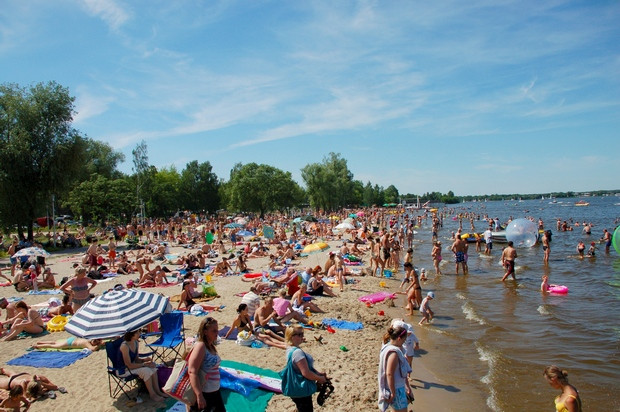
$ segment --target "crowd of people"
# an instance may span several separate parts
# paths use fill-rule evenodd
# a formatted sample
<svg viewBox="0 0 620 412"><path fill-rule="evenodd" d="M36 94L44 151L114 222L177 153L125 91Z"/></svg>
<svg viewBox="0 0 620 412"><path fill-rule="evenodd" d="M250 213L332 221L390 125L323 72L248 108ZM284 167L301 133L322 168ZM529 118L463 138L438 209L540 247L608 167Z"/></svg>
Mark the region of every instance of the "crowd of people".
<svg viewBox="0 0 620 412"><path fill-rule="evenodd" d="M91 238L82 263L76 265L74 275L58 286L50 269L42 261L29 261L26 268L21 261L11 260L11 281L17 291L58 287L66 294L57 313L73 313L91 299L96 277L108 272L139 277L131 286L140 287L162 286L170 282L169 277L180 279L181 291L178 309L190 310L197 305L206 310L217 309L197 301L203 297L195 273L216 277L249 272L252 258L269 257L269 268L259 268L267 274L250 280L249 291L244 294L236 310L237 314L224 338L236 332L264 345L285 350L287 359L304 378L324 384L328 381L326 374L315 371L312 357L300 349L304 335L303 325L311 325L310 313L324 313L317 302L306 297L326 296L335 298L346 289L349 277L356 275L347 262L366 260L371 277L388 277L403 270L403 277L399 288L406 297L404 317L419 312L419 326L431 323L435 314L430 305L435 300L435 290L421 291L428 274L414 265L413 242L417 228L430 222L432 243L431 256L436 276L441 276L442 242L439 236L445 213L413 215L380 213L370 218L361 217L355 220L357 229L346 235L333 232L334 222L328 218L293 226L283 217L269 221L248 218L244 224L245 236L224 227L229 220L211 220L198 217L193 221L180 222L174 219L143 224L128 225L111 233L100 233L103 245L95 237ZM400 318L392 323L385 336L379 362L379 409L405 410L414 397L410 382L413 355L419 344L410 324ZM225 410L219 389L217 370L220 360L216 346L218 321L208 316L201 323L197 333L197 341L188 358L189 372L199 411L207 404L216 406L214 410ZM152 401L161 402L166 396L156 383L153 360L137 357L139 331L129 331L120 350L126 367L143 379ZM12 340L22 331L37 333L44 327L38 312L21 301L13 304L0 300L0 307L7 310L7 318L0 327L5 340ZM328 254L323 265L300 267L300 249L318 239L328 239L339 243L337 249ZM456 275L468 275L468 251L470 244L459 227L448 250L454 257ZM566 391L558 402L571 412L579 404L576 392L561 373L545 371L545 375L551 384ZM499 219L483 216L489 227L475 237L476 249L489 256L493 253L493 232L502 228ZM505 270L502 280L515 276L515 260L519 257L511 241L501 252L501 260ZM70 342L40 341L34 347L84 347L94 350L102 345L99 341L74 340ZM138 248L123 250L116 237L123 232L136 241ZM292 398L299 411L312 411L312 397ZM549 261L550 241L545 231L542 238L545 264ZM171 244L188 248L186 255L170 257ZM262 243L264 225L274 226L274 236ZM472 231L479 216L463 215L459 219L469 220ZM611 237L606 229L602 239L608 251ZM581 242L576 248L580 256L585 256L585 243ZM592 225L584 222L584 234L591 230ZM177 266L171 271L165 263ZM278 275L271 276L268 271L278 271ZM204 382L198 378L205 375L209 378ZM346 220L344 212L338 219Z"/></svg>

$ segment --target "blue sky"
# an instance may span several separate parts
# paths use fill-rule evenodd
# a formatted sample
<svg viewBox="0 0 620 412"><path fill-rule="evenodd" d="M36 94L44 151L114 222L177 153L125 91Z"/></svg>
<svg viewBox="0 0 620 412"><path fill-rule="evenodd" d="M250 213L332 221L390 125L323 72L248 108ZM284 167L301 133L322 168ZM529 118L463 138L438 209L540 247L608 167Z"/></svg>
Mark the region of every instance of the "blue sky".
<svg viewBox="0 0 620 412"><path fill-rule="evenodd" d="M342 154L356 179L386 187L393 183L402 194L452 190L458 195L620 189L620 2L610 1L243 1L4 0L0 12L0 81L24 85L53 80L69 88L76 101L75 127L93 139L105 141L127 156L121 170L132 173L132 151L142 139L147 143L150 163L160 168L174 165L180 172L190 160L209 161L217 175L227 180L234 163L262 162L290 172L302 185L300 169L310 163L321 162L330 151Z"/></svg>

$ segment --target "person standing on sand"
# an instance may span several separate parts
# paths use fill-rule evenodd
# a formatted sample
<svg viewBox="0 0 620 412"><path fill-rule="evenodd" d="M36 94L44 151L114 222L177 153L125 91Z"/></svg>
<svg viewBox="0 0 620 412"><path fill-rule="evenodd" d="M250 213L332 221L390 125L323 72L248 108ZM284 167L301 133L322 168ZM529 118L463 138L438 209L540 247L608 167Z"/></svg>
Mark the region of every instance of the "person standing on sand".
<svg viewBox="0 0 620 412"><path fill-rule="evenodd" d="M543 261L545 265L548 265L549 260L550 250L549 237L547 231L543 231L542 241L542 246L544 255L543 256Z"/></svg>
<svg viewBox="0 0 620 412"><path fill-rule="evenodd" d="M510 274L514 280L516 280L515 275L514 268L515 264L514 261L517 257L516 249L513 246L513 242L509 241L507 247L502 251L501 261L506 270L506 272L501 280L504 281Z"/></svg>
<svg viewBox="0 0 620 412"><path fill-rule="evenodd" d="M88 273L92 270L96 270L97 268L98 246L98 240L94 237L91 243L91 244L87 250L88 266Z"/></svg>
<svg viewBox="0 0 620 412"><path fill-rule="evenodd" d="M457 235L455 240L451 247L451 251L455 254L455 260L456 274L459 275L459 263L463 268L463 274L467 274L466 262L465 258L466 246L466 242L462 239L460 234Z"/></svg>

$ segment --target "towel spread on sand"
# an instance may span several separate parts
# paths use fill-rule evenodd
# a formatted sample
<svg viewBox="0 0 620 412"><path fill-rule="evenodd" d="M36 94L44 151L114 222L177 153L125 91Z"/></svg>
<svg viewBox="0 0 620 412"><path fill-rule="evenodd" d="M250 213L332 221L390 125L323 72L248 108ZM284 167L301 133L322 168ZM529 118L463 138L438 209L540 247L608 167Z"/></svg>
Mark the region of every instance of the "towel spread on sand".
<svg viewBox="0 0 620 412"><path fill-rule="evenodd" d="M88 350L83 350L78 352L59 352L37 351L32 351L21 356L13 359L7 362L8 365L17 366L26 366L42 368L62 368L72 364L78 360L87 356L92 352Z"/></svg>
<svg viewBox="0 0 620 412"><path fill-rule="evenodd" d="M330 326L338 329L359 330L363 329L363 324L360 322L353 322L341 320L330 318L324 318L322 321L323 325Z"/></svg>
<svg viewBox="0 0 620 412"><path fill-rule="evenodd" d="M32 290L27 293L30 295L54 295L63 294L63 292L61 290L57 289L52 289L50 290L40 290L36 291Z"/></svg>

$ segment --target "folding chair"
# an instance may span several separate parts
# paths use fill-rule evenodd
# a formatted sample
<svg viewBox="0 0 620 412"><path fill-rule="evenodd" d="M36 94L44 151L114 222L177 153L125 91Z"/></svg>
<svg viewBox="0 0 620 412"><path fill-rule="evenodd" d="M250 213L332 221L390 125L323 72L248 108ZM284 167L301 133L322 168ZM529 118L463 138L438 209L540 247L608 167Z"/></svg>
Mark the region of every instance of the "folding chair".
<svg viewBox="0 0 620 412"><path fill-rule="evenodd" d="M127 393L137 386L139 377L133 374L126 368L120 352L120 347L123 342L123 338L119 338L117 339L106 343L107 367L110 396L115 399L120 392L124 393L128 399L132 399ZM116 385L113 389L114 383Z"/></svg>
<svg viewBox="0 0 620 412"><path fill-rule="evenodd" d="M183 352L185 349L185 340L183 318L183 313L166 313L160 317L161 333L160 338L151 343L145 342L145 343L150 349L154 351L154 356L161 360L163 363L170 354L174 353L176 358L182 357L181 346L183 347ZM152 336L154 334L148 334Z"/></svg>

